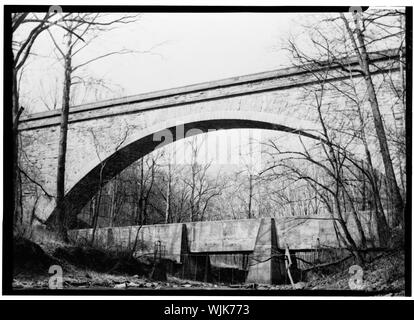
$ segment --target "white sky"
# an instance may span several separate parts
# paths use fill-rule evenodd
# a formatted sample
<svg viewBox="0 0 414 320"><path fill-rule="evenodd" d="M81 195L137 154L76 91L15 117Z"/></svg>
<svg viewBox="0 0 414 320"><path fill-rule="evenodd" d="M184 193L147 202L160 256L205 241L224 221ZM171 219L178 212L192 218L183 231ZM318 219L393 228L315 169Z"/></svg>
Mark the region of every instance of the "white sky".
<svg viewBox="0 0 414 320"><path fill-rule="evenodd" d="M130 28L131 32L122 34L130 40L130 45L145 49L163 41L169 41L154 50L163 56L146 56L130 57L113 66L110 71L111 76L119 82L123 81L126 75L131 81L125 85L129 93L144 92L234 76L270 70L287 64L287 60L277 47L277 41L291 29L290 21L296 16L279 14L192 14L169 13L171 14L144 14L141 22Z"/></svg>
<svg viewBox="0 0 414 320"><path fill-rule="evenodd" d="M289 34L297 32L298 24L308 14L263 13L144 13L138 22L120 27L101 36L90 45L74 63L75 64L88 58L95 57L114 50L127 49L143 51L151 50L152 53L115 55L90 64L83 72L96 78L104 78L116 91L113 96L124 96L164 89L275 69L289 65L289 60L286 52L282 50L282 44ZM46 110L38 96L56 92L60 97L61 89L55 90L57 78L61 77L62 70L51 51L53 47L48 34L44 32L34 47L34 52L42 56L49 56L53 58L32 58L25 71L22 82L23 100L29 107L32 112ZM85 102L96 100L91 95Z"/></svg>

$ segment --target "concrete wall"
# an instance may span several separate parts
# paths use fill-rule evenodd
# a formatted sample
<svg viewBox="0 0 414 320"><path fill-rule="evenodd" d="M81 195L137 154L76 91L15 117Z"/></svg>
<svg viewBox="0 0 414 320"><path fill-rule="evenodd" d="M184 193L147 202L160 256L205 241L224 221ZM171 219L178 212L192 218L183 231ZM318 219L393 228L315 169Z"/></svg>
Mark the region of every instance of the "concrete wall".
<svg viewBox="0 0 414 320"><path fill-rule="evenodd" d="M185 245L190 253L201 253L250 252L254 251L262 219L243 219L241 220L232 220L203 222L150 225L142 226L138 234L139 244L138 249L145 253L153 252L154 242L161 241L167 253L173 256L178 256ZM344 247L343 243L337 239L332 220L327 216L288 217L275 219L276 244L279 249L283 249L287 246L293 250L304 250L318 247ZM109 248L129 248L135 239L137 226L129 227L99 228L96 232L96 244ZM360 215L368 242L372 246L378 245L378 237L375 220L368 211ZM91 236L92 229L70 230L71 237L77 241L84 241ZM360 245L360 239L352 215L347 215L347 226L356 242ZM338 231L343 235L339 226ZM265 221L271 221L268 217Z"/></svg>
<svg viewBox="0 0 414 320"><path fill-rule="evenodd" d="M253 251L255 246L256 238L260 225L260 219L245 219L241 220L234 220L220 221L202 222L186 223L187 231L187 236L190 252L194 253L211 252L232 252Z"/></svg>
<svg viewBox="0 0 414 320"><path fill-rule="evenodd" d="M177 262L181 262L181 255L184 249L183 237L185 233L184 229L186 225L180 224L161 224L159 225L137 226L120 227L110 228L100 228L96 230L94 244L98 247L109 249L124 250L133 248L136 239L137 239L136 252L136 256L153 254L158 241L160 240L164 257ZM78 230L69 230L70 239L78 243L85 243L91 240L92 234L92 229L82 229Z"/></svg>
<svg viewBox="0 0 414 320"><path fill-rule="evenodd" d="M278 238L278 244L280 248L285 248L287 245L290 249L299 250L311 249L319 246L324 247L344 247L344 243L340 238L345 236L343 230L337 222L337 230L340 236L338 240L332 220L330 216L320 216L312 215L308 216L287 217L276 220L276 226ZM366 244L370 247L374 247L379 246L379 241L376 222L373 212L365 211L358 214L360 220L368 243ZM347 228L351 234L357 245L361 245L361 239L356 226L354 216L349 213L344 213L344 218L346 222Z"/></svg>
<svg viewBox="0 0 414 320"><path fill-rule="evenodd" d="M219 255L248 253L249 257L247 281L261 283L281 283L286 277L283 259L278 259L275 254L282 254L287 245L291 250L305 250L317 248L343 248L344 244L337 238L332 220L325 216L309 216L305 217L294 217L274 219L270 218L219 221L169 224L123 227L101 228L96 230L95 241L95 246L112 249L131 249L138 238L135 255L153 255L156 244L160 240L163 257L184 265L194 263L191 255L210 254L215 255L208 263L217 267L241 268L240 259L232 260ZM370 229L375 228L373 221L366 213L361 213L362 219L368 241L372 244L378 243L376 232L369 233ZM91 240L92 229L81 229L69 231L71 239L79 243ZM352 215L346 215L348 228L358 245L360 242ZM192 269L187 265L186 270Z"/></svg>

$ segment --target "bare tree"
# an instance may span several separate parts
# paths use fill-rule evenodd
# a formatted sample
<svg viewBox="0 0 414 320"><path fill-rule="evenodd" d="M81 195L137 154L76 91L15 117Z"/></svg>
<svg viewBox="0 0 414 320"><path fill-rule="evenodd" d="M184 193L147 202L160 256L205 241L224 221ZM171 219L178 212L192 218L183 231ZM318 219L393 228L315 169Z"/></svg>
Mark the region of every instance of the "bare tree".
<svg viewBox="0 0 414 320"><path fill-rule="evenodd" d="M225 188L224 184L220 182L219 178L220 176L220 171L215 178L209 177L208 172L212 162L205 159L206 163L204 164L200 162L201 153L201 149L205 141L204 137L199 140L197 136L191 138L187 143L190 148L191 155L189 177L184 177L183 181L185 185L189 190L189 222L198 221L202 221L205 217L210 204L213 199L221 194L223 189Z"/></svg>
<svg viewBox="0 0 414 320"><path fill-rule="evenodd" d="M324 202L328 210L331 214L334 224L338 222L344 234L348 246L359 262L363 264L363 258L359 252L358 247L346 224L344 214L346 203L349 203L351 207L351 213L355 221L362 247L366 247L366 237L351 196L349 191L349 187L347 175L355 168L347 161L350 156L346 147L352 144L355 136L348 136L346 140L337 141L336 131L328 125L327 119L329 118L329 105L325 105L324 101L327 79L329 73L329 69L311 73L318 81L314 86L307 90L305 97L313 96L313 105L321 127L320 138L320 143L316 145L313 150L308 148L302 137L299 134L299 141L303 151L289 150L281 150L276 143L270 142L269 146L275 150L273 164L263 171L262 174L270 170L274 173L274 169L282 169L282 173L277 174L273 178L279 177L281 175L288 175L295 181L305 180L310 185ZM308 169L314 167L318 175L313 175ZM339 145L345 146L341 148L337 147ZM329 200L332 199L333 203Z"/></svg>
<svg viewBox="0 0 414 320"><path fill-rule="evenodd" d="M161 179L162 181L162 185L158 184L156 185L161 195L165 202L164 223L170 223L172 218L172 202L173 194L172 185L175 174L175 169L173 165L173 157L170 151L166 153L164 151L160 154L161 158L166 160L168 163L162 166L166 168L166 172L162 175ZM163 185L166 185L166 190L164 191Z"/></svg>
<svg viewBox="0 0 414 320"><path fill-rule="evenodd" d="M172 166L170 162L168 163L167 182L167 193L165 198L166 202L165 217L165 223L169 223L171 212L170 214L171 208L170 210L171 202L171 195L172 171Z"/></svg>
<svg viewBox="0 0 414 320"><path fill-rule="evenodd" d="M94 209L92 218L91 222L92 226L92 231L91 244L93 244L95 239L95 235L98 224L98 220L101 207L101 203L103 188L107 182L103 178L103 173L105 169L107 162L108 158L103 158L102 152L103 144L96 135L92 128L88 128L93 140L96 154L99 161L99 168L100 166L99 175L99 184L97 196L94 202ZM122 129L123 133L118 134L118 140L114 148L113 153L117 152L121 148L128 137L129 133L129 127L125 125L124 128L126 129Z"/></svg>
<svg viewBox="0 0 414 320"><path fill-rule="evenodd" d="M275 151L274 155L275 163L263 171L262 174L269 174L272 179L278 179L279 177L288 178L294 182L305 181L309 186L313 188L318 196L325 205L332 218L333 223L339 223L346 240L346 244L362 264L363 258L359 253L357 245L347 226L344 214L344 204L341 197L342 193L346 192L344 186L344 178L341 173L341 170L336 167L341 162L331 159L323 161L312 155L307 148L302 151L287 151L279 149L275 144ZM361 241L363 247L366 242L365 236L359 221L356 216L357 228ZM312 166L317 167L319 174L315 176L309 171ZM325 162L335 164L330 168ZM325 176L325 178L320 177Z"/></svg>
<svg viewBox="0 0 414 320"><path fill-rule="evenodd" d="M11 56L13 57L12 74L12 114L13 150L13 174L14 196L14 214L15 223L21 213L22 209L20 205L21 200L20 196L21 192L19 182L20 176L18 155L19 151L18 125L20 117L24 109L20 104L19 85L19 79L21 79L22 71L32 51L33 46L36 40L42 32L46 30L50 25L50 18L54 16L54 13L46 13L40 18L33 14L25 12L21 13L12 13L11 21L12 25L11 27L13 35L12 37Z"/></svg>
<svg viewBox="0 0 414 320"><path fill-rule="evenodd" d="M247 218L249 219L255 217L254 210L254 204L260 202L260 199L256 199L258 195L259 189L261 182L261 178L258 174L255 169L251 164L245 163L242 170L238 171L235 175L235 181L232 182L237 186L234 195L242 205ZM257 216L260 216L260 211L258 209Z"/></svg>
<svg viewBox="0 0 414 320"><path fill-rule="evenodd" d="M74 78L76 77L75 72L89 64L112 55L127 52L118 50L104 54L77 64L73 65L73 58L80 52L85 49L100 32L107 31L114 26L136 21L136 15L109 19L98 13L79 13L66 15L59 21L60 25L65 31L63 37L65 44L64 48L59 44L51 30L47 29L51 39L57 50L59 57L62 61L64 73L61 116L57 174L56 205L56 225L54 226L60 239L67 242L67 233L66 229L64 196L65 192L65 178L66 156L67 138L69 109L71 102L71 88L75 83ZM89 39L85 40L89 35Z"/></svg>
<svg viewBox="0 0 414 320"><path fill-rule="evenodd" d="M351 100L355 107L353 110L339 110L348 117L349 129L344 128L347 134L354 134L355 122L349 121L353 117L363 121L357 131L363 135L361 128L371 128L371 122L375 132L376 142L379 146L379 154L384 165L389 197L392 199L396 224L400 224L404 205L393 166L389 140L398 140L403 130L395 130L394 138L387 128L381 109L388 113L387 109L392 106L380 105L378 101L378 94L385 88L384 83L389 84L396 89L396 95L400 101L404 100L401 94L404 90L403 67L405 63L403 57L403 35L405 31L400 22L405 12L396 10L371 10L358 14L354 13L352 17L353 29L344 14L327 18L307 27L309 46L304 50L300 50L294 40L290 41L288 49L297 62L310 64L319 68L330 68L345 79L336 86L334 81L328 84L347 99ZM394 85L393 75L388 72L383 72L384 82L378 84L379 77L374 81L373 72L381 71L382 68L394 67L395 57L388 63L378 64L370 60L370 52L378 56L384 54L376 51L386 49L398 49L400 57L399 61L401 84ZM364 113L361 108L364 99L358 98L357 88L361 88L361 83L366 89L367 99L371 108L372 118L360 117L358 107ZM401 180L402 184L401 189L404 189L403 170L400 169ZM383 219L379 203L379 218ZM401 167L401 159L397 159L396 163ZM349 65L350 60L356 61L356 64ZM405 109L401 101L401 109ZM358 137L362 141L364 138Z"/></svg>
<svg viewBox="0 0 414 320"><path fill-rule="evenodd" d="M404 205L396 179L390 153L387 139L377 97L372 78L370 67L369 57L366 46L366 42L364 34L365 26L364 15L353 12L353 17L355 28L352 29L345 16L341 12L341 18L345 26L347 31L356 55L366 83L368 95L372 110L376 132L379 143L389 189L397 212L396 224L402 224L402 221Z"/></svg>
<svg viewBox="0 0 414 320"><path fill-rule="evenodd" d="M364 200L362 205L364 209L367 198L367 190L373 199L372 203L378 224L378 233L381 237L381 244L384 245L389 237L389 229L381 197L381 189L378 178L379 174L374 168L372 153L370 149L368 138L371 119L364 107L365 95L358 92L362 81L367 88L366 93L371 109L377 140L380 146L380 151L386 172L386 181L395 180L395 174L391 172L392 166L386 134L375 91L370 69L378 70L382 67L370 62L366 45L372 46L376 43L386 43L391 38L401 39L402 27L395 33L379 30L385 26L383 18L402 14L400 13L386 10L382 12L374 11L366 15L363 21L355 21L357 28L353 31L344 16L326 19L322 22L331 29L335 29L335 36L328 32L319 24L308 29L310 41L314 48L313 52L307 54L297 46L294 40L290 40L288 48L295 60L295 64L314 75L317 68L329 70L340 75L340 81L326 81L326 87L337 92L347 100L346 107L330 111L333 117L335 113L340 113L342 124L332 129L337 130L338 134L352 136L363 145L365 153L365 161L361 163L355 159L351 153L339 145L335 146L345 152L347 160L352 162L355 167L354 178L362 181L363 189L356 186L354 190L360 190ZM400 195L398 184L387 192L397 210L397 215L401 215L402 209L398 204ZM393 77L387 71L384 75L384 82L389 83L395 88ZM350 65L349 61L356 57L359 66ZM369 31L368 24L376 25L375 32ZM397 92L396 96L401 100L399 90L393 89ZM400 67L403 62L402 55L400 54ZM358 23L362 23L362 28L358 28ZM388 24L395 27L395 22ZM347 197L350 197L352 192L348 192ZM347 47L353 48L349 53ZM399 175L403 176L401 168ZM324 79L316 78L320 82ZM375 90L382 90L380 86ZM351 210L358 210L352 206ZM399 42L393 41L391 45ZM388 187L393 184L387 183ZM346 120L346 125L342 122ZM402 179L402 188L404 184ZM362 45L366 46L361 49ZM359 34L358 38L355 34Z"/></svg>

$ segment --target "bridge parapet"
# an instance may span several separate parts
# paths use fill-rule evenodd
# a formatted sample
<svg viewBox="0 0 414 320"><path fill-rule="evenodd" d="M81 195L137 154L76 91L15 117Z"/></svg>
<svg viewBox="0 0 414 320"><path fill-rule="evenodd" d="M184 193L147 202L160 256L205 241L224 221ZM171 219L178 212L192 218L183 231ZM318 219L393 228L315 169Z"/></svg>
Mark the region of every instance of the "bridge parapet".
<svg viewBox="0 0 414 320"><path fill-rule="evenodd" d="M197 103L219 99L287 89L309 85L316 82L315 74L329 70L326 81L333 81L348 77L351 72L354 78L361 77L361 73L352 71L358 63L356 57L333 63L322 62L318 64L311 64L300 67L291 67L270 71L236 77L165 90L130 96L122 98L112 99L71 107L69 114L69 124L78 122L141 112L187 104ZM59 125L60 121L60 110L52 110L28 115L21 118L19 124L19 130L23 131ZM370 67L373 74L386 72L399 69L399 50L388 50L376 53L371 53L370 58L371 62ZM340 68L340 63L344 64L349 71Z"/></svg>

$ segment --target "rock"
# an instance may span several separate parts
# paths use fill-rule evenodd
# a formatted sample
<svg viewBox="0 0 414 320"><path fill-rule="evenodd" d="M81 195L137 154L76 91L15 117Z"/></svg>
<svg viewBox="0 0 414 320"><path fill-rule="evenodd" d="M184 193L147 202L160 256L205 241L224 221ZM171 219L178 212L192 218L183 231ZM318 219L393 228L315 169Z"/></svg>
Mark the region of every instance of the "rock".
<svg viewBox="0 0 414 320"><path fill-rule="evenodd" d="M75 287L88 286L90 285L90 283L89 281L73 280L67 280L63 282L64 285L75 286Z"/></svg>
<svg viewBox="0 0 414 320"><path fill-rule="evenodd" d="M269 290L270 288L270 286L265 284L261 284L257 286L257 289L260 290Z"/></svg>
<svg viewBox="0 0 414 320"><path fill-rule="evenodd" d="M255 283L250 283L246 285L246 288L249 289L257 289L258 285Z"/></svg>
<svg viewBox="0 0 414 320"><path fill-rule="evenodd" d="M298 283L294 284L294 289L299 290L305 289L306 287L306 283L304 282L296 282Z"/></svg>
<svg viewBox="0 0 414 320"><path fill-rule="evenodd" d="M128 282L127 286L130 287L139 287L142 285L137 283L132 282Z"/></svg>
<svg viewBox="0 0 414 320"><path fill-rule="evenodd" d="M125 289L127 288L127 284L125 283L120 283L122 284L118 284L113 287L116 289Z"/></svg>
<svg viewBox="0 0 414 320"><path fill-rule="evenodd" d="M24 288L25 287L21 282L13 281L13 288L18 289Z"/></svg>

